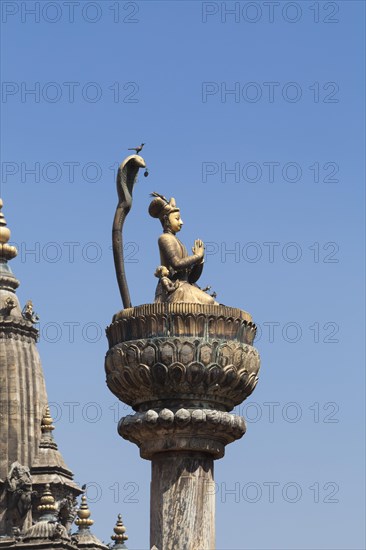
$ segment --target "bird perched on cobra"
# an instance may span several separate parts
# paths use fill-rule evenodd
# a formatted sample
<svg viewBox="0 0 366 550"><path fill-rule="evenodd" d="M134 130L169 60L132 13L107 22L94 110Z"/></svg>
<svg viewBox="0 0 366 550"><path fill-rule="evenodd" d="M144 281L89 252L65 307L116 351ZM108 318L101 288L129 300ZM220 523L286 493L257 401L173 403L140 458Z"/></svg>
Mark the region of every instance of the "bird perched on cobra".
<svg viewBox="0 0 366 550"><path fill-rule="evenodd" d="M128 150L132 150L136 152L136 154L139 154L143 148L145 144L146 143L141 143L141 145L133 148L128 148Z"/></svg>
<svg viewBox="0 0 366 550"><path fill-rule="evenodd" d="M123 238L122 234L124 222L132 206L132 192L137 179L138 172L140 168L146 168L144 159L138 155L131 155L122 162L118 170L116 182L118 197L118 203L115 214L113 224L112 235L113 253L117 280L124 308L132 307L125 271L123 248Z"/></svg>

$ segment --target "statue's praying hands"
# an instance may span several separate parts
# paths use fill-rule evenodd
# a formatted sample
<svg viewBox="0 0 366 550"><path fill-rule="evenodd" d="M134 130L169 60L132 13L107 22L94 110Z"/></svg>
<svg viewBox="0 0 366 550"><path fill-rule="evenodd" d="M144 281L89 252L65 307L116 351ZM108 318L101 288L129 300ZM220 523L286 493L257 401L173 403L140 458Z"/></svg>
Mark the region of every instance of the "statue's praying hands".
<svg viewBox="0 0 366 550"><path fill-rule="evenodd" d="M198 239L196 239L192 248L192 253L200 257L203 262L204 254L204 244L202 240Z"/></svg>

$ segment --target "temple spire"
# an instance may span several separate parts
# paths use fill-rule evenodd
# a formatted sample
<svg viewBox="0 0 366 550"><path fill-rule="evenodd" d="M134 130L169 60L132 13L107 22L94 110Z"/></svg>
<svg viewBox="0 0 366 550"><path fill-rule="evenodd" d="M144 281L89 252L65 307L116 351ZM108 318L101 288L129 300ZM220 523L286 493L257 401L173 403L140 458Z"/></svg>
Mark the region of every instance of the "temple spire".
<svg viewBox="0 0 366 550"><path fill-rule="evenodd" d="M8 244L11 234L11 232L7 225L4 215L2 212L3 202L0 197L0 290L7 290L13 293L20 283L14 276L8 264L8 261L16 257L18 252L16 247Z"/></svg>
<svg viewBox="0 0 366 550"><path fill-rule="evenodd" d="M38 519L26 532L23 539L23 543L25 543L25 548L38 548L42 547L46 544L48 548L54 548L53 544L56 540L59 548L65 548L64 544L60 545L61 540L65 543L71 540L65 528L58 520L58 510L57 505L49 484L46 484L40 499L40 503L37 508L40 515Z"/></svg>
<svg viewBox="0 0 366 550"><path fill-rule="evenodd" d="M77 518L74 523L78 526L79 530L84 529L90 528L91 524L92 526L94 522L90 517L91 513L88 506L86 497L84 494L81 498L81 503L80 507L77 512Z"/></svg>
<svg viewBox="0 0 366 550"><path fill-rule="evenodd" d="M114 533L116 533L110 537L114 541L114 545L110 548L113 550L121 549L120 550L124 549L128 550L124 543L127 539L128 541L128 537L125 533L127 528L123 525L121 513L120 515L119 513L118 518L116 524L114 528Z"/></svg>
<svg viewBox="0 0 366 550"><path fill-rule="evenodd" d="M91 532L90 528L94 522L90 517L91 514L88 506L86 497L84 494L81 498L81 503L80 507L77 512L77 518L74 523L78 526L77 534L73 535L73 539L76 543L78 549L89 550L108 550L108 547L103 543Z"/></svg>
<svg viewBox="0 0 366 550"><path fill-rule="evenodd" d="M67 531L70 531L75 518L76 510L76 498L83 492L73 480L73 472L68 468L53 436L53 430L55 429L48 404L44 410L41 422L41 437L38 449L38 452L30 470L33 483L33 488L40 494L45 485L49 484L56 497L56 502L59 515L59 520L65 527ZM39 509L33 510L33 520L39 516Z"/></svg>
<svg viewBox="0 0 366 550"><path fill-rule="evenodd" d="M7 244L11 236L11 232L7 225L4 215L2 212L3 202L0 197L0 260L9 260L17 256L18 251L15 246L9 245Z"/></svg>
<svg viewBox="0 0 366 550"><path fill-rule="evenodd" d="M57 511L57 507L55 503L55 500L50 489L50 484L46 484L45 488L40 499L40 503L37 508L41 515L42 520L46 516L51 516L50 520L51 519L56 516Z"/></svg>
<svg viewBox="0 0 366 550"><path fill-rule="evenodd" d="M31 524L32 515L27 507L31 502L22 495L24 481L19 472L26 478L38 452L40 437L40 425L43 410L47 402L47 398L43 373L36 345L38 334L33 318L22 314L22 309L15 292L20 283L11 271L10 262L17 254L17 248L10 244L11 233L2 211L3 203L0 198L0 380L1 426L0 449L0 537L12 535L15 530L26 531ZM19 511L14 514L14 507L9 499L9 486L14 488L12 494L19 503L14 506ZM16 469L13 464L20 464ZM26 502L27 506L19 505Z"/></svg>

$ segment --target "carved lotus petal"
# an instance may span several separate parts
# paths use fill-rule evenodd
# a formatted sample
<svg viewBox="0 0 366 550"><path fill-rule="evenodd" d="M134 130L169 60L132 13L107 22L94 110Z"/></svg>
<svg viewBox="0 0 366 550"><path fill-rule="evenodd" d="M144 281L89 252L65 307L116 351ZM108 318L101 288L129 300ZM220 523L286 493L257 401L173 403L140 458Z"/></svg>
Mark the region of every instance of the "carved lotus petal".
<svg viewBox="0 0 366 550"><path fill-rule="evenodd" d="M118 374L113 374L109 379L112 384L118 389L118 388L122 389L123 387L123 385Z"/></svg>
<svg viewBox="0 0 366 550"><path fill-rule="evenodd" d="M189 314L186 316L185 323L185 330L188 336L189 335L197 335L195 334L196 324L196 316Z"/></svg>
<svg viewBox="0 0 366 550"><path fill-rule="evenodd" d="M122 350L120 346L112 348L110 358L111 361L113 366L113 370L118 371L121 365L123 365L125 361L123 350Z"/></svg>
<svg viewBox="0 0 366 550"><path fill-rule="evenodd" d="M146 334L147 329L146 328L147 324L147 320L145 316L141 316L137 318L137 322L136 324L138 328L138 337L142 334Z"/></svg>
<svg viewBox="0 0 366 550"><path fill-rule="evenodd" d="M163 385L164 384L168 374L168 370L166 366L160 363L156 363L152 368L151 370L152 372L152 376L155 382L161 385Z"/></svg>
<svg viewBox="0 0 366 550"><path fill-rule="evenodd" d="M107 377L107 384L108 386L114 394L119 395L123 390L123 386L118 376L114 375L111 375Z"/></svg>
<svg viewBox="0 0 366 550"><path fill-rule="evenodd" d="M201 362L206 366L211 363L212 359L212 347L208 344L204 344L200 349L200 355L199 357Z"/></svg>
<svg viewBox="0 0 366 550"><path fill-rule="evenodd" d="M183 364L187 365L190 363L194 360L195 352L195 348L194 344L189 342L185 342L182 346L179 355L180 360Z"/></svg>
<svg viewBox="0 0 366 550"><path fill-rule="evenodd" d="M244 374L248 374L247 366L248 366L246 359L245 359L242 364L240 368L238 370L238 374L240 377Z"/></svg>
<svg viewBox="0 0 366 550"><path fill-rule="evenodd" d="M216 317L209 317L208 322L208 334L210 338L214 338L216 335L216 321L217 321Z"/></svg>
<svg viewBox="0 0 366 550"><path fill-rule="evenodd" d="M166 365L170 365L175 359L175 349L176 349L173 343L168 342L164 342L160 347L160 351L161 361L163 363Z"/></svg>
<svg viewBox="0 0 366 550"><path fill-rule="evenodd" d="M221 316L217 318L216 327L216 336L220 338L225 338L225 328L226 318L225 318Z"/></svg>
<svg viewBox="0 0 366 550"><path fill-rule="evenodd" d="M235 367L239 368L242 364L244 356L244 352L239 346L239 348L235 350L233 357L233 363Z"/></svg>
<svg viewBox="0 0 366 550"><path fill-rule="evenodd" d="M186 369L181 363L176 363L171 366L169 373L170 371L170 378L174 384L175 385L179 385L183 380L185 375Z"/></svg>
<svg viewBox="0 0 366 550"><path fill-rule="evenodd" d="M245 369L240 375L239 378L239 382L237 385L237 389L242 390L246 389L248 385L249 379L248 373Z"/></svg>
<svg viewBox="0 0 366 550"><path fill-rule="evenodd" d="M111 374L114 370L114 367L112 357L112 352L108 352L110 353L107 353L105 361L105 368L107 376Z"/></svg>
<svg viewBox="0 0 366 550"><path fill-rule="evenodd" d="M258 374L258 373L260 366L260 362L258 354L254 351L253 350L250 356L250 368L254 373Z"/></svg>
<svg viewBox="0 0 366 550"><path fill-rule="evenodd" d="M205 370L203 365L199 363L195 362L190 364L187 370L187 379L189 383L193 386L197 385L202 381L204 374Z"/></svg>
<svg viewBox="0 0 366 550"><path fill-rule="evenodd" d="M234 338L239 334L240 328L242 324L242 320L236 319L233 322L233 338Z"/></svg>
<svg viewBox="0 0 366 550"><path fill-rule="evenodd" d="M231 338L235 337L234 328L234 319L232 318L227 318L225 324L225 335L227 338Z"/></svg>
<svg viewBox="0 0 366 550"><path fill-rule="evenodd" d="M134 366L138 364L139 362L139 354L140 350L139 349L136 345L130 344L125 351L125 355L127 364L130 366Z"/></svg>
<svg viewBox="0 0 366 550"><path fill-rule="evenodd" d="M222 370L219 366L214 364L207 369L207 377L208 385L214 385L218 383L220 379L222 374Z"/></svg>
<svg viewBox="0 0 366 550"><path fill-rule="evenodd" d="M158 325L156 316L154 315L152 315L147 318L147 322L146 326L147 330L147 334L150 338L151 337L157 334L157 325Z"/></svg>
<svg viewBox="0 0 366 550"><path fill-rule="evenodd" d="M255 372L249 376L248 387L249 393L252 393L254 390L258 382L258 378Z"/></svg>
<svg viewBox="0 0 366 550"><path fill-rule="evenodd" d="M223 377L221 382L223 385L230 386L234 386L237 381L238 377L237 372L233 365L228 365L230 366L226 366L223 370Z"/></svg>
<svg viewBox="0 0 366 550"><path fill-rule="evenodd" d="M198 315L198 317L196 317L196 336L199 337L203 337L205 332L206 322L206 316L204 315Z"/></svg>
<svg viewBox="0 0 366 550"><path fill-rule="evenodd" d="M125 368L122 373L122 378L127 385L132 387L135 386L135 380L133 375L129 368Z"/></svg>
<svg viewBox="0 0 366 550"><path fill-rule="evenodd" d="M218 363L224 367L229 364L232 363L232 357L233 353L232 350L228 344L225 344L219 348L219 356Z"/></svg>
<svg viewBox="0 0 366 550"><path fill-rule="evenodd" d="M172 316L173 324L174 326L173 327L174 333L177 334L183 335L185 331L185 324L184 319L181 314L174 314L173 318Z"/></svg>
<svg viewBox="0 0 366 550"><path fill-rule="evenodd" d="M147 365L141 364L138 368L138 372L141 383L146 387L150 387L151 385L151 374L150 369Z"/></svg>
<svg viewBox="0 0 366 550"><path fill-rule="evenodd" d="M158 316L158 321L157 325L158 333L159 335L163 335L166 334L167 326L167 317L165 314L163 315Z"/></svg>
<svg viewBox="0 0 366 550"><path fill-rule="evenodd" d="M141 359L142 363L147 364L145 365L152 366L156 361L156 356L157 358L156 350L155 346L149 344L145 346L141 352Z"/></svg>

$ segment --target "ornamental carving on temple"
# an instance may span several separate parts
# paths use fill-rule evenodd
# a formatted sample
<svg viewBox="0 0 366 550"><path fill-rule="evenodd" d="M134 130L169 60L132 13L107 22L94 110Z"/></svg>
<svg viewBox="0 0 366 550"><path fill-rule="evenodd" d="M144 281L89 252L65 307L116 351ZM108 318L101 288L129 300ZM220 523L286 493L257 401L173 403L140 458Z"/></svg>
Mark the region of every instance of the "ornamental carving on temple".
<svg viewBox="0 0 366 550"><path fill-rule="evenodd" d="M90 530L94 520L89 519L90 513L83 490L73 481L73 472L68 468L53 436L54 427L49 408L44 376L37 348L39 318L30 299L21 307L16 292L19 284L8 263L17 256L17 248L9 244L11 234L2 211L3 202L0 198L0 549L30 549L101 550L109 548L124 549L127 536L120 516L109 546L101 542ZM77 501L83 494L80 506Z"/></svg>

